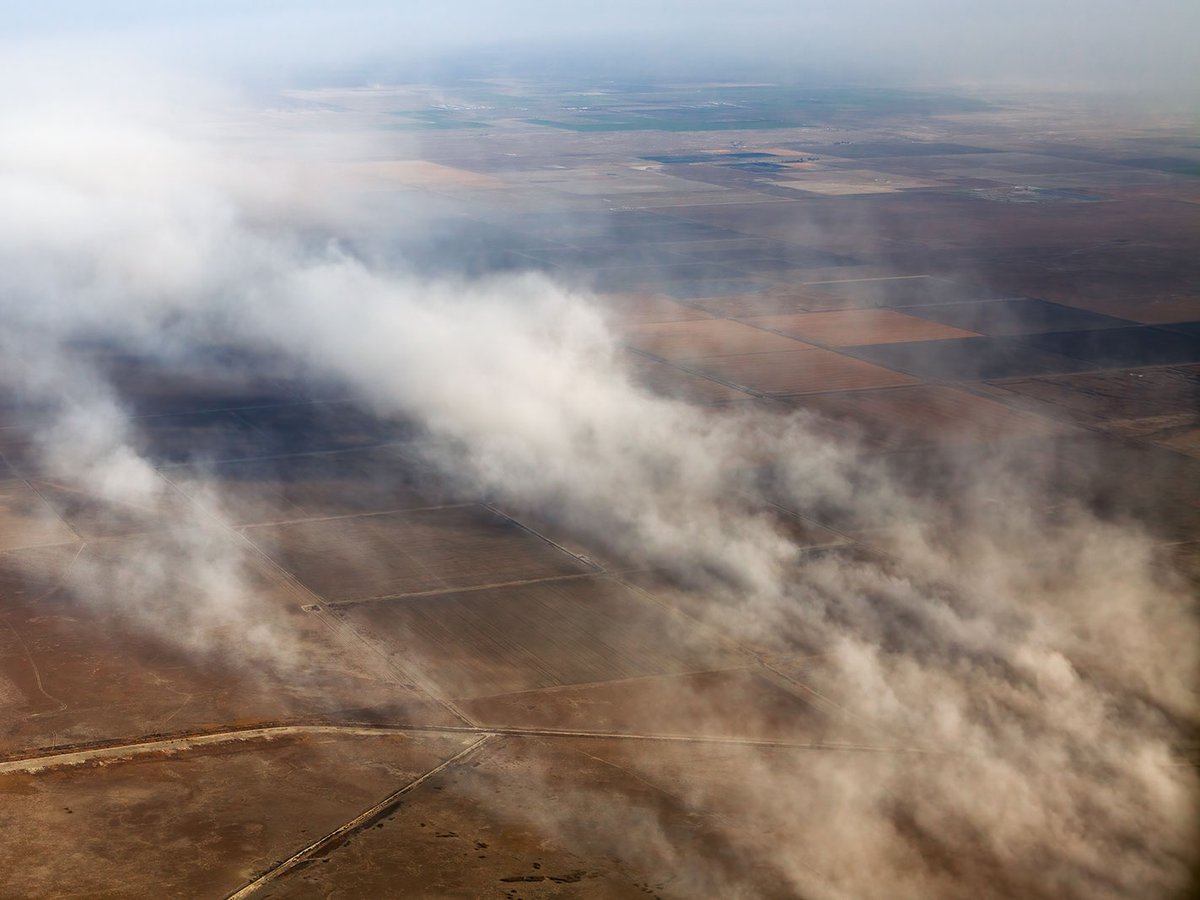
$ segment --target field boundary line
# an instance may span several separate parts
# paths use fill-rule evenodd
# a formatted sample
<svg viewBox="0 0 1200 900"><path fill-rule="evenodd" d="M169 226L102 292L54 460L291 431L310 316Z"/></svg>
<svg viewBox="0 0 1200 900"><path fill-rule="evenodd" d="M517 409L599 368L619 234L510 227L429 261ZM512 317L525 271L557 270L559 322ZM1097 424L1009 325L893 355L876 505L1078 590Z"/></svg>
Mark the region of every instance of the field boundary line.
<svg viewBox="0 0 1200 900"><path fill-rule="evenodd" d="M58 749L32 756L12 757L0 762L0 775L38 772L50 769L159 753L183 752L202 747L315 734L358 736L391 736L443 734L570 739L751 747L769 749L816 750L953 755L953 751L907 746L892 746L853 742L788 740L731 736L599 731L593 730L479 725L277 724L263 726L151 737L130 742Z"/></svg>
<svg viewBox="0 0 1200 900"><path fill-rule="evenodd" d="M244 523L231 526L239 530L350 519L433 511L466 508L481 505L470 501L461 503L434 504L422 506L406 507L329 515L305 517Z"/></svg>
<svg viewBox="0 0 1200 900"><path fill-rule="evenodd" d="M610 578L614 577L601 570L520 580L449 588L436 588L424 591L339 600L328 600L321 603L322 608L334 610L358 605L400 600L404 600L483 591L493 589L515 587L552 582Z"/></svg>

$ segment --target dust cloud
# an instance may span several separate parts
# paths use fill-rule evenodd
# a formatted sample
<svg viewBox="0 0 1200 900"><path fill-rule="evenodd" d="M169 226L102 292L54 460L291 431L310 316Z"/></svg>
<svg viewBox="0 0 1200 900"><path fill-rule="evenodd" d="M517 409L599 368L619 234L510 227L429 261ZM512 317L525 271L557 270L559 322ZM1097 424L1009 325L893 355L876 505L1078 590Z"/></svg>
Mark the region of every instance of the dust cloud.
<svg viewBox="0 0 1200 900"><path fill-rule="evenodd" d="M534 514L625 560L663 573L669 590L699 597L697 617L776 660L803 657L804 674L877 752L740 757L735 823L752 822L772 839L767 857L783 893L814 897L1166 897L1185 883L1196 852L1197 771L1180 763L1177 748L1199 718L1195 602L1139 527L1099 517L1069 497L1053 497L1053 477L996 455L944 461L960 491L932 493L843 441L830 440L810 417L746 409L713 413L653 394L633 381L602 305L538 275L432 280L411 275L404 260L379 269L335 239L315 240L323 189L342 223L349 202L319 168L263 181L227 145L180 136L179 111L147 106L124 122L74 117L68 104L55 112L9 109L0 122L0 290L7 387L41 417L34 450L49 479L166 523L133 559L103 561L77 571L78 590L94 604L117 604L145 628L200 654L224 648L231 632L269 665L294 665L284 624L259 619L243 556L214 495L200 513L178 514L177 497L140 447L136 427L88 346L181 361L216 342L265 355L337 382L371 410L418 424L424 456L465 490L485 493L500 507ZM655 821L623 829L630 859L655 848L679 870L691 895L752 895L733 866L681 855ZM781 523L784 509L845 529L880 528L881 555L804 554ZM573 808L529 808L521 814L565 832L618 812L598 795ZM688 788L685 804L729 803L701 778Z"/></svg>

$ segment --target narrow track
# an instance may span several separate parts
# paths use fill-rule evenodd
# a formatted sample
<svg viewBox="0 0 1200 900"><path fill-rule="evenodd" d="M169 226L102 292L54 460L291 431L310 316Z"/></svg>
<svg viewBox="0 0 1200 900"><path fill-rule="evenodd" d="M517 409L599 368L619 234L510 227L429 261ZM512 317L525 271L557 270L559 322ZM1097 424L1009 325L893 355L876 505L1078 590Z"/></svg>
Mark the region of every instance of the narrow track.
<svg viewBox="0 0 1200 900"><path fill-rule="evenodd" d="M461 734L465 735L630 741L698 745L734 746L807 750L833 750L867 752L925 754L946 753L925 748L816 741L796 741L699 735L620 732L543 728L437 725L278 724L266 726L150 737L135 741L70 747L0 761L0 774L27 773L103 760L115 760L157 753L170 753L229 743L276 739L295 735L324 734L359 736L418 734Z"/></svg>

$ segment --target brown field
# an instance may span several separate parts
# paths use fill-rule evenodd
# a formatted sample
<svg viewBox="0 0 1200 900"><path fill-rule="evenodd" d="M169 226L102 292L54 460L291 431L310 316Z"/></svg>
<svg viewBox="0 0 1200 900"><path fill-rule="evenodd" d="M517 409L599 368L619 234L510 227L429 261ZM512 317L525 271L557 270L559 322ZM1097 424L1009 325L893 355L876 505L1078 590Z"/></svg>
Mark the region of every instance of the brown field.
<svg viewBox="0 0 1200 900"><path fill-rule="evenodd" d="M648 324L637 326L626 331L625 340L632 347L668 360L676 360L793 350L808 346L779 335L736 322L722 319L705 319L695 321Z"/></svg>
<svg viewBox="0 0 1200 900"><path fill-rule="evenodd" d="M888 309L864 309L816 313L753 317L746 319L747 323L772 330L799 339L836 347L910 341L943 339L974 336L974 332L939 324Z"/></svg>
<svg viewBox="0 0 1200 900"><path fill-rule="evenodd" d="M814 643L805 628L788 628L784 622L774 622L768 627L758 627L757 619L749 618L726 598L691 589L678 583L662 572L645 570L621 575L621 580L727 640L734 641L738 651L774 666L778 663L819 656L829 650ZM873 546L856 541L836 546L814 547L800 554L796 578L808 577L809 570L820 572L830 565L851 562L864 562L885 571L894 571L896 567ZM805 694L818 708L830 711L818 699Z"/></svg>
<svg viewBox="0 0 1200 900"><path fill-rule="evenodd" d="M917 188L937 187L938 181L878 171L828 168L812 170L802 163L803 168L793 166L787 178L773 183L778 186L818 194L835 196L886 193Z"/></svg>
<svg viewBox="0 0 1200 900"><path fill-rule="evenodd" d="M83 539L89 540L137 534L156 529L162 523L158 509L105 500L86 490L49 481L31 480L30 485L38 494L71 529ZM168 496L167 505L181 511L186 503L183 499Z"/></svg>
<svg viewBox="0 0 1200 900"><path fill-rule="evenodd" d="M709 318L708 314L697 308L683 304L666 296L657 294L611 294L600 297L602 307L619 329L626 326L666 322L673 322Z"/></svg>
<svg viewBox="0 0 1200 900"><path fill-rule="evenodd" d="M251 741L38 772L0 774L0 825L6 836L0 849L5 897L159 898L165 896L218 897L227 895L277 860L342 824L470 743L462 736L423 734L373 736L314 735Z"/></svg>
<svg viewBox="0 0 1200 900"><path fill-rule="evenodd" d="M1123 369L1089 373L1006 380L995 383L1005 391L1052 405L1061 415L1086 423L1179 415L1200 409L1200 365L1186 365L1134 371Z"/></svg>
<svg viewBox="0 0 1200 900"><path fill-rule="evenodd" d="M122 608L100 609L81 602L71 587L72 570L102 573L146 558L136 541L111 541L82 548L77 545L0 553L0 593L5 599L6 616L0 629L0 720L6 723L0 735L0 753L35 747L298 717L345 719L376 718L444 724L457 721L429 699L402 685L383 659L361 653L355 636L333 629L300 607L312 598L261 563L246 574L256 594L259 625L288 639L283 649L296 662L303 657L302 677L272 673L270 653L218 620L203 640L213 649L214 657L198 656L165 635L147 634ZM183 590L159 603L190 603ZM228 653L239 653L241 665L230 665Z"/></svg>
<svg viewBox="0 0 1200 900"><path fill-rule="evenodd" d="M782 287L774 287L761 292L696 300L696 305L715 315L736 318L747 318L771 315L783 315L820 309L839 308L844 305L844 299L804 285L790 285Z"/></svg>
<svg viewBox="0 0 1200 900"><path fill-rule="evenodd" d="M669 364L630 353L628 358L629 366L635 381L658 394L699 404L711 404L748 399L749 395L734 388L677 368Z"/></svg>
<svg viewBox="0 0 1200 900"><path fill-rule="evenodd" d="M1036 405L1046 414L1098 428L1118 437L1171 449L1188 456L1200 458L1200 365L1186 365L1152 369L1120 370L1063 376L997 382L998 396L1014 396Z"/></svg>
<svg viewBox="0 0 1200 900"><path fill-rule="evenodd" d="M630 588L606 578L591 577L350 606L336 613L390 656L418 664L445 694L459 699L563 685L728 667L739 661L731 652Z"/></svg>
<svg viewBox="0 0 1200 900"><path fill-rule="evenodd" d="M652 598L658 603L674 610L683 616L698 623L700 627L723 636L730 635L729 620L734 615L725 604L723 598L712 597L701 591L692 590L660 571L650 569L621 574L621 581ZM744 644L744 635L739 633L734 648L743 655L753 652L757 654L765 648ZM777 631L768 635L769 640L784 639ZM790 654L795 648L789 641L786 645Z"/></svg>
<svg viewBox="0 0 1200 900"><path fill-rule="evenodd" d="M500 188L505 187L505 182L492 176L422 160L387 160L370 162L343 164L339 174L350 182L374 186L379 183L393 184L417 188L458 189Z"/></svg>
<svg viewBox="0 0 1200 900"><path fill-rule="evenodd" d="M1137 202L1143 200L1170 200L1187 203L1200 204L1200 187L1193 179L1161 178L1152 182L1109 189L1107 193L1115 199Z"/></svg>
<svg viewBox="0 0 1200 900"><path fill-rule="evenodd" d="M586 565L509 520L479 506L464 506L247 527L245 533L264 551L314 593L328 601L339 602L456 589L590 572Z"/></svg>
<svg viewBox="0 0 1200 900"><path fill-rule="evenodd" d="M1058 495L1083 498L1109 515L1136 522L1163 541L1190 541L1200 532L1200 461L1171 449L1134 441L1118 440L1102 434L1079 432L1032 444L1032 449L1053 474L1049 482ZM1112 479L1113 472L1136 473L1136 477Z"/></svg>
<svg viewBox="0 0 1200 900"><path fill-rule="evenodd" d="M494 726L601 731L634 734L691 735L802 742L846 741L856 736L852 727L809 702L801 689L788 683L772 681L757 669L738 668L720 671L646 677L524 691L462 701L459 706L481 724Z"/></svg>
<svg viewBox="0 0 1200 900"><path fill-rule="evenodd" d="M613 853L623 825L658 808L659 800L651 789L586 756L587 744L579 749L538 741L491 741L470 765L455 767L432 778L426 787L349 842L336 848L316 864L290 873L271 886L272 897L295 898L336 895L388 898L423 896L458 898L496 897L505 900L574 897L603 900L664 894L662 886L672 875L665 867L643 871L629 855ZM590 830L556 828L555 813L590 798L597 816ZM615 822L601 816L595 800L617 812L623 800L631 803ZM535 784L550 816L528 802L529 784Z"/></svg>
<svg viewBox="0 0 1200 900"><path fill-rule="evenodd" d="M1135 439L1171 449L1195 458L1200 458L1200 413L1183 413L1158 417L1145 417L1136 419L1111 422L1106 426L1110 432L1121 437Z"/></svg>
<svg viewBox="0 0 1200 900"><path fill-rule="evenodd" d="M918 379L824 349L812 348L794 351L713 357L691 364L698 372L764 395L785 395L872 388L916 383Z"/></svg>
<svg viewBox="0 0 1200 900"><path fill-rule="evenodd" d="M1169 545L1165 548L1163 568L1189 580L1196 588L1200 589L1200 540Z"/></svg>
<svg viewBox="0 0 1200 900"><path fill-rule="evenodd" d="M792 402L796 406L835 420L852 424L858 438L874 448L893 449L943 443L1001 441L1060 433L1066 427L1050 419L1012 409L994 401L953 388L936 385L914 385L886 389L810 395Z"/></svg>
<svg viewBox="0 0 1200 900"><path fill-rule="evenodd" d="M77 536L42 497L24 481L0 481L0 550L8 550L41 545L56 544L77 541Z"/></svg>
<svg viewBox="0 0 1200 900"><path fill-rule="evenodd" d="M727 877L757 897L783 897L776 867L777 843L762 834L762 824L727 818L735 811L738 774L746 764L786 770L805 758L796 751L752 751L704 747L695 752L668 747L639 748L631 760L613 741L500 741L485 746L474 763L438 774L431 787L382 820L382 828L365 830L351 846L339 847L318 865L283 878L271 895L285 898L319 896L342 890L349 895L396 898L420 895L454 898L613 898L636 897L689 898L706 895ZM710 789L701 805L690 799L682 769L685 758L691 759L693 782L714 787L726 801L717 809L709 809ZM652 837L658 821L680 822L669 848ZM527 799L531 784L545 801L530 805ZM570 810L587 810L586 824ZM743 870L737 864L748 856L754 864Z"/></svg>
<svg viewBox="0 0 1200 900"><path fill-rule="evenodd" d="M1102 314L1147 324L1159 324L1200 320L1200 295L1195 294L1180 296L1170 294L1158 296L1142 293L1132 293L1128 296L1108 297L1080 296L1077 288L1048 286L1041 293L1048 298L1064 304Z"/></svg>

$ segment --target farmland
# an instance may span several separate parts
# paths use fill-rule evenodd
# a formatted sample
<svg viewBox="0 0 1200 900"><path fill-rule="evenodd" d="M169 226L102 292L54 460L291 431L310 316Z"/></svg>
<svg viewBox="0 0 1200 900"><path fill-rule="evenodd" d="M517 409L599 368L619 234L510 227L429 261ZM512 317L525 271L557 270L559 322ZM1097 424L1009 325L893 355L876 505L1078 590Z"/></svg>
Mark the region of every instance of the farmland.
<svg viewBox="0 0 1200 900"><path fill-rule="evenodd" d="M930 703L907 729L895 721L903 678L872 680L866 662L917 647L899 673L951 671L938 686L1003 682L1013 664L987 641L1059 614L1019 606L992 622L983 608L1005 589L1076 601L1056 560L1036 571L1038 535L1088 514L1100 539L1129 527L1154 553L1126 555L1172 586L1194 577L1200 545L1200 180L1200 153L1186 128L1140 122L1098 130L1082 112L1051 119L1032 101L784 85L659 88L462 80L438 90L294 90L279 99L336 126L406 139L394 157L329 162L347 193L421 197L417 227L396 227L388 258L422 276L466 284L534 272L582 298L609 330L614 371L636 387L620 400L661 399L679 455L639 454L641 421L607 445L585 427L528 471L582 468L557 491L503 490L504 451L544 452L518 428L485 449L436 443L438 382L404 386L423 422L310 367L242 357L218 343L173 361L82 342L71 350L106 376L147 473L139 506L82 465L69 480L34 408L0 408L0 863L6 896L156 896L605 897L786 896L870 868L854 850L864 834L893 868L943 896L993 880L1013 896L1054 896L1033 864L978 836L959 859L956 820L927 821L892 798L965 772L980 748L946 740L958 710ZM967 562L904 570L951 545L962 521L941 514L959 498L988 525L1004 504L1026 504L1004 538L1031 555L1031 575L1001 567L1018 554L1005 543L982 563L978 595ZM1048 697L1092 676L1107 685L1111 652L1078 641L1079 661L1022 676ZM769 535L768 575L792 593L766 617L768 589L712 548ZM966 652L946 663L929 638L943 622L922 619L930 597L963 616ZM753 455L781 421L807 435L783 454L806 476L791 479ZM1096 707L1098 720L1175 721L1139 681L1136 702ZM626 495L606 490L594 447L613 447L612 470L645 465L652 475ZM570 387L555 408L584 418L609 396ZM743 436L749 456L729 462L705 454L710 434ZM980 706L998 716L1031 702L1016 688ZM542 436L541 409L514 393L510 408ZM847 812L863 794L885 812L867 828ZM858 617L870 625L841 642L820 637ZM1019 755L988 772L1018 782ZM575 489L597 505L579 510L557 496ZM348 255L369 236L345 234Z"/></svg>

